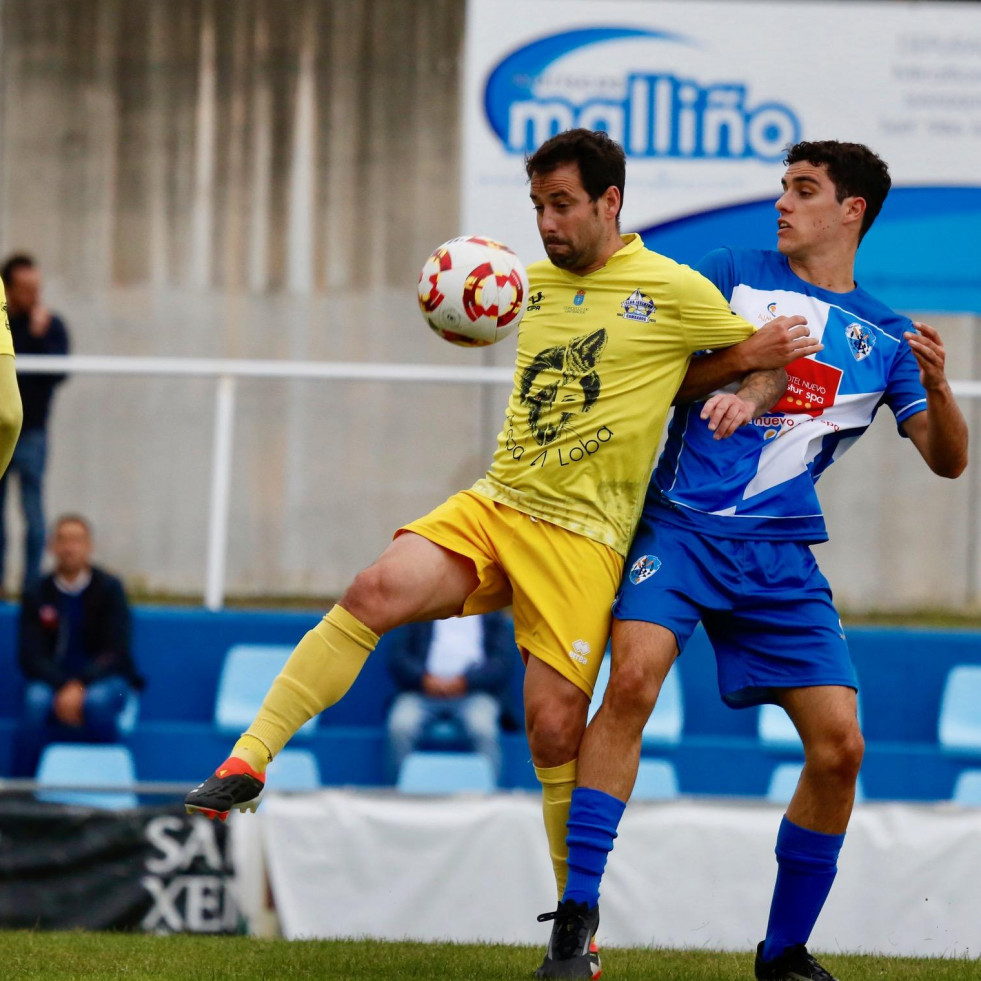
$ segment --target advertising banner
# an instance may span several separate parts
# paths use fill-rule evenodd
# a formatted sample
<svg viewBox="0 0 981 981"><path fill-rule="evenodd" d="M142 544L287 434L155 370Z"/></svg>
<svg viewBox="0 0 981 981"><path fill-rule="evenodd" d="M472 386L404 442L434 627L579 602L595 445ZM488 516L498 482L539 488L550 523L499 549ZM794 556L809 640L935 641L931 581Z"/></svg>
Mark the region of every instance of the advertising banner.
<svg viewBox="0 0 981 981"><path fill-rule="evenodd" d="M176 807L148 807L118 812L0 797L0 924L3 928L46 929L133 929L156 933L235 933L240 926L225 826L199 816L189 817Z"/></svg>
<svg viewBox="0 0 981 981"><path fill-rule="evenodd" d="M521 793L471 797L402 797L330 790L296 797L270 797L258 812L263 847L284 935L290 938L372 937L394 941L502 942L544 948L549 932L536 915L555 906L555 887L541 824L541 795ZM776 866L773 847L783 808L775 804L684 799L667 802L632 801L625 813L603 883L599 945L752 951L764 933ZM977 874L981 851L977 811L967 808L862 803L854 812L834 890L808 944L818 951L881 952L903 956L976 957L981 947L981 882Z"/></svg>
<svg viewBox="0 0 981 981"><path fill-rule="evenodd" d="M786 146L800 140L836 139L867 144L889 163L894 189L860 251L857 274L862 285L901 310L981 312L981 81L981 7L972 4L875 2L734 2L719 0L469 0L465 46L463 108L462 233L499 237L529 262L543 256L527 194L523 159L548 137L571 126L606 130L624 146L628 160L622 224L624 231L641 231L648 246L689 264L714 247L775 247L777 198Z"/></svg>

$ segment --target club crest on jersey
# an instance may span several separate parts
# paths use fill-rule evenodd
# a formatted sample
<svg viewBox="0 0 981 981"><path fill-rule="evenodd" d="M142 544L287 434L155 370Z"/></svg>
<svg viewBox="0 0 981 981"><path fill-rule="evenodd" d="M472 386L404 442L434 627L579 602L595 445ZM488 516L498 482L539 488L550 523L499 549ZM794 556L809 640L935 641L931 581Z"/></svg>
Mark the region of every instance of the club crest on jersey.
<svg viewBox="0 0 981 981"><path fill-rule="evenodd" d="M651 555L644 555L637 559L630 569L629 576L631 582L636 585L641 583L655 574L660 568L662 563L658 557Z"/></svg>
<svg viewBox="0 0 981 981"><path fill-rule="evenodd" d="M845 331L851 353L856 361L862 361L870 354L875 345L875 336L869 327L854 321L846 326Z"/></svg>
<svg viewBox="0 0 981 981"><path fill-rule="evenodd" d="M652 316L656 309L654 301L637 287L621 304L624 319L645 323L650 322Z"/></svg>

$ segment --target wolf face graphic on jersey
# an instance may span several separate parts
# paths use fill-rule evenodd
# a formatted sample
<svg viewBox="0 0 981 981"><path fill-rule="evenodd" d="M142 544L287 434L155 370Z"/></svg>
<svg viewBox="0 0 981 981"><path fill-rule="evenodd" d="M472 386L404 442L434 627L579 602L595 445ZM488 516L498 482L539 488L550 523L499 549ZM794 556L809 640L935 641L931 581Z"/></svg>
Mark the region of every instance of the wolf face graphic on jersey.
<svg viewBox="0 0 981 981"><path fill-rule="evenodd" d="M601 388L601 380L596 368L607 342L607 333L604 328L587 335L575 338L567 345L548 348L538 354L522 375L520 390L521 403L528 408L528 426L539 446L545 446L557 439L575 416L588 412L599 396Z"/></svg>

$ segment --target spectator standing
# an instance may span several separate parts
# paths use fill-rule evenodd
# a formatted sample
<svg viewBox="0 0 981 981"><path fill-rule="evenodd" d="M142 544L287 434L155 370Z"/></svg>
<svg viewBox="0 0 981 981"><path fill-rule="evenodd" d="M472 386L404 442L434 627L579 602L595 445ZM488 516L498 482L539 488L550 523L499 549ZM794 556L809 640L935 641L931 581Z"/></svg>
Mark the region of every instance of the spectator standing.
<svg viewBox="0 0 981 981"><path fill-rule="evenodd" d="M400 691L393 702L388 719L389 776L395 780L404 759L439 721L446 721L458 725L475 750L490 759L496 780L501 771L500 724L510 670L516 653L514 630L508 617L498 611L480 616L411 623L395 631L389 651L389 669Z"/></svg>
<svg viewBox="0 0 981 981"><path fill-rule="evenodd" d="M0 584L2 584L7 548L3 517L10 471L18 474L21 502L26 529L23 594L33 589L39 581L45 538L43 483L48 451L47 426L54 389L66 378L64 373L17 374L23 409L23 422L21 434L6 474L0 482ZM21 253L10 256L0 269L0 274L6 291L8 316L15 354L32 355L64 355L69 351L68 333L63 321L46 307L42 301L40 272L34 258Z"/></svg>
<svg viewBox="0 0 981 981"><path fill-rule="evenodd" d="M64 515L55 522L49 545L55 564L54 570L23 597L20 617L19 662L27 682L22 725L21 768L25 775L33 775L42 747L50 740L113 742L119 737L119 720L132 690L140 690L144 683L136 671L131 653L131 617L122 581L91 563L92 539L89 523L80 515Z"/></svg>

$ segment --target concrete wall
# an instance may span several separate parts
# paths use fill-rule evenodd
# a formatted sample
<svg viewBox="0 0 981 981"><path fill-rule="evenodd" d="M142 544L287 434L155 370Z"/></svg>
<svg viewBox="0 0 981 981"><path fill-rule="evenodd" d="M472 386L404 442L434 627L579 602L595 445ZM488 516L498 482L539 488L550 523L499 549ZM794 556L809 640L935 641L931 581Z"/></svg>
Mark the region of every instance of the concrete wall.
<svg viewBox="0 0 981 981"><path fill-rule="evenodd" d="M458 76L464 0L5 0L0 23L0 250L29 249L42 261L50 304L66 317L78 353L330 360L507 364L513 348L476 353L456 350L432 336L419 318L413 293L419 266L435 245L458 232ZM479 476L489 457L506 392L455 387L313 382L245 382L239 392L228 585L235 594L332 596L383 547L392 530ZM214 392L209 381L75 377L59 393L53 419L48 511L81 510L94 519L102 559L143 588L174 592L202 591ZM881 420L857 450L826 477L822 488L835 541L820 552L841 599L850 607L961 606L977 599L978 563L974 484L966 478L949 487L931 476ZM939 320L951 340L953 377L977 377L974 326L965 319ZM7 570L7 586L17 583L19 553Z"/></svg>
<svg viewBox="0 0 981 981"><path fill-rule="evenodd" d="M977 446L981 407L977 401L961 400L974 444L968 471L954 482L932 475L909 440L899 438L890 410L883 409L862 439L821 479L818 489L825 510L831 540L814 551L832 585L838 604L851 611L923 608L975 609L979 601L978 548L979 464ZM975 318L914 315L914 319L926 319L942 330L948 354L948 373L952 379L978 379L981 322Z"/></svg>

